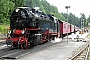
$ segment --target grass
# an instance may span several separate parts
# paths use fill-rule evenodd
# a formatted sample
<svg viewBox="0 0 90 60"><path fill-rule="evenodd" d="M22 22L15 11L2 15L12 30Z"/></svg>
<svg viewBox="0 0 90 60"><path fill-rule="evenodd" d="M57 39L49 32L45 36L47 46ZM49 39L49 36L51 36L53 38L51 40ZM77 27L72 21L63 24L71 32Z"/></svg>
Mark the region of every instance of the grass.
<svg viewBox="0 0 90 60"><path fill-rule="evenodd" d="M0 24L0 34L6 34L7 32L7 28L9 28L9 27L8 23L7 25L2 24L1 26Z"/></svg>

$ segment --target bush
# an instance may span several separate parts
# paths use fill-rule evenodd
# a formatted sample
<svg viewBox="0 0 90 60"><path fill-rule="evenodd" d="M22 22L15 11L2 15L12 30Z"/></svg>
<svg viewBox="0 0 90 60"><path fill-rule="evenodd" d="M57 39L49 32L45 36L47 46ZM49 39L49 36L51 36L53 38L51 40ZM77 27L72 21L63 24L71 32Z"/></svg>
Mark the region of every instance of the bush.
<svg viewBox="0 0 90 60"><path fill-rule="evenodd" d="M6 34L7 30L5 27L6 26L0 26L0 33L2 34Z"/></svg>

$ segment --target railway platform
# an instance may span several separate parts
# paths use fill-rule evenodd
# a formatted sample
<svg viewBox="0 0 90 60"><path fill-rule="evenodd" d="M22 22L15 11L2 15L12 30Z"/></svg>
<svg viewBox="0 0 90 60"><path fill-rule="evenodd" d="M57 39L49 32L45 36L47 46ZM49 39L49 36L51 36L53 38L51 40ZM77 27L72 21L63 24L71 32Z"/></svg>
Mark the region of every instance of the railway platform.
<svg viewBox="0 0 90 60"><path fill-rule="evenodd" d="M67 36L63 38L66 39L68 39L66 38L73 40L74 41L88 41L90 39L85 38L89 35L87 34L90 34L90 32L86 33L88 32L82 34L78 34L80 33L78 32L74 33L70 34L72 35L68 35L68 38Z"/></svg>
<svg viewBox="0 0 90 60"><path fill-rule="evenodd" d="M89 33L84 33L84 34L82 34L82 37L81 34L79 34L79 40L80 38L84 38L81 40L86 39L87 40L86 42L80 41L77 42L77 41L72 40L73 39L72 36L74 37L74 40L78 33L77 33L73 36L73 34L72 35L68 36L69 39L68 39L68 43L67 43L67 37L64 37L63 41L61 38L59 39L59 38L56 38L56 40L54 40L49 43L50 45L48 45L48 43L46 44L47 46L43 47L43 48L39 48L39 50L35 49L36 51L32 52L31 54L25 55L25 57L23 57L17 60L27 60L30 59L30 60L69 60L69 58L71 58L74 53L88 43L87 42L89 39L86 39L86 37ZM51 43L51 44L50 44ZM39 47L40 47L40 46Z"/></svg>

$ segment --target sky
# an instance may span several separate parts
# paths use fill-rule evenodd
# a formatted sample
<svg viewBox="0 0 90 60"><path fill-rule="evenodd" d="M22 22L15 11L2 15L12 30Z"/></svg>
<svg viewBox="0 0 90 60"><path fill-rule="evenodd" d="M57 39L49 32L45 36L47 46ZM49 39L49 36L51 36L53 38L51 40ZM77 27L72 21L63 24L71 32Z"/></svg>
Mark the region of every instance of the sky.
<svg viewBox="0 0 90 60"><path fill-rule="evenodd" d="M58 8L58 12L63 12L67 13L67 9L65 9L65 6L70 6L70 9L68 9L68 13L70 13L70 12L74 14L76 15L74 16L80 17L80 13L84 13L87 19L90 14L90 0L45 0L52 5L56 6Z"/></svg>

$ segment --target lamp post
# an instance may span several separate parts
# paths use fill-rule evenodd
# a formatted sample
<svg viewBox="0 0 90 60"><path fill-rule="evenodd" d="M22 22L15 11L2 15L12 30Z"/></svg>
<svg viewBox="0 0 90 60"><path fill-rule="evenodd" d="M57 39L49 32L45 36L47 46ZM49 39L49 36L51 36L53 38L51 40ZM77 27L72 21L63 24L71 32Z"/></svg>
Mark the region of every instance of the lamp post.
<svg viewBox="0 0 90 60"><path fill-rule="evenodd" d="M84 20L82 15L84 14L82 13L80 13L81 17L81 36L84 31Z"/></svg>
<svg viewBox="0 0 90 60"><path fill-rule="evenodd" d="M84 19L82 21L83 25L83 29L82 27L84 33Z"/></svg>
<svg viewBox="0 0 90 60"><path fill-rule="evenodd" d="M82 13L80 13L81 17L81 36L82 34Z"/></svg>
<svg viewBox="0 0 90 60"><path fill-rule="evenodd" d="M67 44L68 42L68 8L69 10L70 6L65 6L65 7L67 10Z"/></svg>

